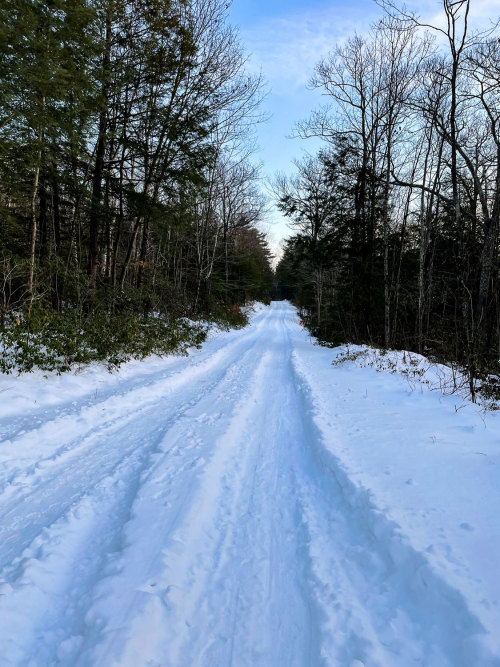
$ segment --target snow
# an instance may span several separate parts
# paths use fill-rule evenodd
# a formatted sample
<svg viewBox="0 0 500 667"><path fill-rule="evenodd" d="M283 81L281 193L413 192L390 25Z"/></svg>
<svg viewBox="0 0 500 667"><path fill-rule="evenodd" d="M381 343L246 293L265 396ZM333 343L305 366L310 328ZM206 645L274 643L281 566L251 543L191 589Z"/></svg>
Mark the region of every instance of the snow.
<svg viewBox="0 0 500 667"><path fill-rule="evenodd" d="M12 376L0 379L0 664L4 665L155 666L377 666L428 665L434 667L500 665L500 580L498 576L500 487L498 414L480 412L471 404L457 406L457 400L400 376L351 362L331 366L341 351L314 346L288 302L254 309L248 328L213 335L187 357L130 362L113 375L96 365L77 374Z"/></svg>

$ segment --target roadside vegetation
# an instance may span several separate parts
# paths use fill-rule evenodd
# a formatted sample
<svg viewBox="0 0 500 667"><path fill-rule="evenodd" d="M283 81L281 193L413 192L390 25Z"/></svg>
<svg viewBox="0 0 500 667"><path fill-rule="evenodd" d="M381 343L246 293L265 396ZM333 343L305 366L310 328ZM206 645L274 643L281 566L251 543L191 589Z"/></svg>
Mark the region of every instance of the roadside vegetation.
<svg viewBox="0 0 500 667"><path fill-rule="evenodd" d="M382 17L367 36L353 36L318 63L310 84L324 94L329 102L296 128L301 137L320 137L324 143L319 153L296 163L296 176L277 178L274 187L278 205L295 230L277 270L278 295L291 299L302 311L304 321L319 340L332 344L355 343L390 349L408 350L461 367L473 401L478 381L489 392L498 396L500 365L500 261L499 228L500 204L500 74L499 25L492 22L485 32L474 31L469 24L470 0L442 0L442 23L424 25L418 15L387 0L380 0Z"/></svg>

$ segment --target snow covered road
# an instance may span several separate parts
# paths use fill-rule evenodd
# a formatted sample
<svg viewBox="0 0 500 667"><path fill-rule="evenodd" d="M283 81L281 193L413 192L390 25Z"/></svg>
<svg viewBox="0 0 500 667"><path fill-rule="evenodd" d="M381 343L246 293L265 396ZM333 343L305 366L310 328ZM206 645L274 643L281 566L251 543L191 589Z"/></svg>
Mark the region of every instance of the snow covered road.
<svg viewBox="0 0 500 667"><path fill-rule="evenodd" d="M485 426L472 410L453 411L453 403L431 392L410 394L401 379L367 370L330 366L335 352L313 346L289 303L275 303L259 312L247 328L215 337L188 357L133 365L118 375L77 380L48 378L35 405L25 380L5 379L0 425L0 665L74 665L174 667L264 666L269 667L428 665L434 667L500 665L500 629L499 428L493 415ZM424 428L433 429L433 420L441 425L439 449ZM459 480L442 488L451 474Z"/></svg>

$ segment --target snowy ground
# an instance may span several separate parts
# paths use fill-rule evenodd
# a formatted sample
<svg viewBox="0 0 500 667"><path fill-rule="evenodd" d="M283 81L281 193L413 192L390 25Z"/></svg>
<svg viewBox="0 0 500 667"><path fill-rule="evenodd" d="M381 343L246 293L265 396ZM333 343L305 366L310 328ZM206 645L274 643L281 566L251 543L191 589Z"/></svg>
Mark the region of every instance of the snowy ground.
<svg viewBox="0 0 500 667"><path fill-rule="evenodd" d="M335 351L313 346L288 303L277 303L256 313L247 329L217 335L188 357L129 364L112 376L96 367L74 376L2 378L0 386L0 665L74 665L174 667L218 666L312 667L316 665L403 667L412 665L481 667L500 664L500 432L498 416L480 414L472 404L456 411L456 399L423 388L412 388L404 378L347 363L332 367Z"/></svg>

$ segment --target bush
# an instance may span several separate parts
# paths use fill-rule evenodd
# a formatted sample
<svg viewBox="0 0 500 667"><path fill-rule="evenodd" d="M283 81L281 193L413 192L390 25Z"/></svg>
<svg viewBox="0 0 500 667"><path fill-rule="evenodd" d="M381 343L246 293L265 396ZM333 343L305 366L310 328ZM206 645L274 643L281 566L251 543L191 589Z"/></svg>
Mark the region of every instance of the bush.
<svg viewBox="0 0 500 667"><path fill-rule="evenodd" d="M180 320L172 321L151 315L145 317L130 312L115 314L97 310L84 316L76 310L68 309L61 315L38 307L32 309L29 315L13 317L1 332L0 347L0 371L6 373L15 372L29 372L35 367L44 370L61 372L69 370L72 365L105 360L110 370L133 358L142 359L151 354L163 355L172 353L185 354L187 349L192 346L199 347L206 338L206 326Z"/></svg>
<svg viewBox="0 0 500 667"><path fill-rule="evenodd" d="M236 304L231 306L221 305L214 309L209 317L210 320L219 326L226 329L234 328L238 329L242 328L248 324L248 317Z"/></svg>

